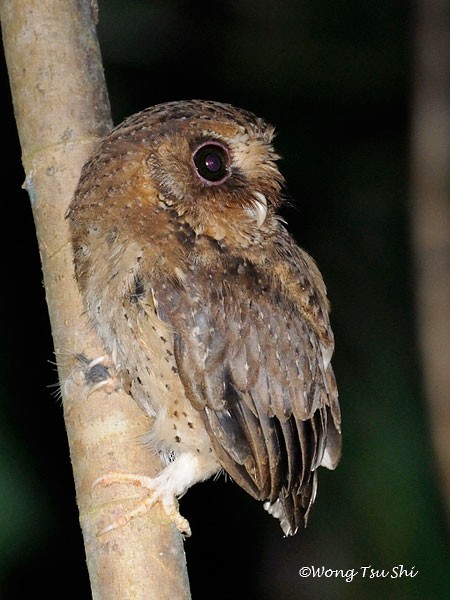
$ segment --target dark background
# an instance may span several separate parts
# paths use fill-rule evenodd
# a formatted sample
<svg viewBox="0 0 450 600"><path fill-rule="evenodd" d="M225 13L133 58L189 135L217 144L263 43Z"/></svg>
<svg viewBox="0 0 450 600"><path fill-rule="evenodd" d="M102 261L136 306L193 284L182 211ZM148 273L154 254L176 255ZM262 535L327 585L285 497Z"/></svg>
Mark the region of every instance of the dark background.
<svg viewBox="0 0 450 600"><path fill-rule="evenodd" d="M409 132L412 79L413 4L405 1L306 0L191 3L178 0L101 0L99 33L115 123L147 106L166 100L200 98L228 101L265 117L279 132L275 145L284 158L280 164L296 206L283 211L298 242L317 259L328 287L337 346L334 360L343 412L344 450L341 464L335 473L320 469L318 497L308 528L290 539L284 539L276 521L234 484L221 480L198 485L181 500L182 513L189 518L194 534L185 544L194 600L239 598L264 600L408 598L443 598L450 587L449 545L430 437L415 330L413 269L409 236ZM90 597L61 408L50 387L57 382L39 259L28 196L21 189L23 174L6 72L2 63L1 90L4 188L1 226L0 425L0 597L13 600L25 597L31 585L34 594L50 599L73 595L81 599ZM360 570L352 583L340 578L300 578L299 568L310 566ZM402 565L417 576L363 578L361 567L370 565L379 571Z"/></svg>

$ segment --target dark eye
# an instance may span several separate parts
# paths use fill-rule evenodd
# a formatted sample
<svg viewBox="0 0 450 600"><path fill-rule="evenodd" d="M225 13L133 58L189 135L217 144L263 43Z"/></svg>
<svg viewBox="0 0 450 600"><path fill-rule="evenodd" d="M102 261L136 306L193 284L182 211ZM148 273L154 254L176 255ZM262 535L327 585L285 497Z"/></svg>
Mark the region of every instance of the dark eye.
<svg viewBox="0 0 450 600"><path fill-rule="evenodd" d="M209 143L202 146L195 151L193 155L193 160L198 173L201 179L208 183L217 184L223 182L229 175L229 162L230 162L228 150L222 145L215 143Z"/></svg>

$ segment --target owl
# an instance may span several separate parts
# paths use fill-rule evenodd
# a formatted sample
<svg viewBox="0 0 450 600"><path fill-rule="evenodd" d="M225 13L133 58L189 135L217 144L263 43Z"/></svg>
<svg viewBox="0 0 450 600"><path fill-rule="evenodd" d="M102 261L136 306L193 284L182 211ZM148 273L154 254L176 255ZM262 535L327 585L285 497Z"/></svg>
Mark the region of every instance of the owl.
<svg viewBox="0 0 450 600"><path fill-rule="evenodd" d="M144 486L148 497L120 523L160 502L173 522L185 533L190 533L188 522L179 514L177 499L193 485L223 471L278 520L285 535L294 535L306 522L316 495L318 466L334 469L339 460L341 448L340 410L335 379L330 362L334 347L325 285L313 259L295 243L277 212L283 202L283 178L276 165L278 157L272 145L275 129L251 113L220 102L193 100L160 104L130 116L101 141L84 168L68 213L72 239L76 280L92 325L103 342L124 389L153 421L145 441L161 456L163 468L155 478L119 473L106 474L98 480L105 485L128 481Z"/></svg>

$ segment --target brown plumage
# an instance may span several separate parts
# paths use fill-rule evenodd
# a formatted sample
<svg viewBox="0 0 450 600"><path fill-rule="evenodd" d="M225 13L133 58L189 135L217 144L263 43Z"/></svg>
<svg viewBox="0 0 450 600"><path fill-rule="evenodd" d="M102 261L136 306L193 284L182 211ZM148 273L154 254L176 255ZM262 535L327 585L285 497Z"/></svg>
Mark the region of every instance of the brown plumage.
<svg viewBox="0 0 450 600"><path fill-rule="evenodd" d="M282 204L281 188L283 180L275 164L277 157L271 145L273 129L254 115L225 104L201 100L160 104L128 118L100 143L94 155L86 164L68 214L72 232L76 278L93 325L107 349L126 390L155 421L148 440L167 464L158 477L147 481L151 502L162 501L170 513L174 497L183 494L190 486L224 469L247 493L264 502L265 509L279 519L284 533L292 536L306 521L317 490L316 467L335 468L341 454L340 413L334 376L330 363L334 345L328 317L328 304L324 282L314 262L289 236L275 210ZM186 522L179 515L173 518L180 528L187 530ZM120 480L120 474L104 477L103 484Z"/></svg>

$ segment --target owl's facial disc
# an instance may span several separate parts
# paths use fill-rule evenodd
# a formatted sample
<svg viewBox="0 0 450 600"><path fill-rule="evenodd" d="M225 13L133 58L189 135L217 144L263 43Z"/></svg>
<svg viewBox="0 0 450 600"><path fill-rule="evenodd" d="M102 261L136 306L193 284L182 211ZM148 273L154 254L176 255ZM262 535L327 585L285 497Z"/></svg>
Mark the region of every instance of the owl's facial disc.
<svg viewBox="0 0 450 600"><path fill-rule="evenodd" d="M231 172L230 166L231 162L229 151L225 146L217 142L208 142L198 147L193 153L192 157L197 175L204 184L209 185L220 185L230 176Z"/></svg>

